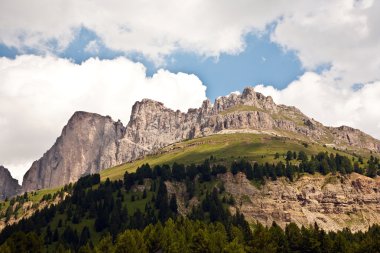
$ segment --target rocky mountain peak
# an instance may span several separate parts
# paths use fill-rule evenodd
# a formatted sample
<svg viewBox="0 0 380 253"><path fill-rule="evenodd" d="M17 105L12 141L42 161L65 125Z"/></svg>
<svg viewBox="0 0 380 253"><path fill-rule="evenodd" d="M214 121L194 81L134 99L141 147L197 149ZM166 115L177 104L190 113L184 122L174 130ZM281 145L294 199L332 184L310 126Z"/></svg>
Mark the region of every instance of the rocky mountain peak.
<svg viewBox="0 0 380 253"><path fill-rule="evenodd" d="M242 93L242 97L245 98L252 97L256 96L256 91L255 93L254 87L251 87L249 86L245 88L244 89Z"/></svg>
<svg viewBox="0 0 380 253"><path fill-rule="evenodd" d="M160 110L164 110L167 109L162 102L160 102L150 99L143 99L140 101L136 101L134 105L132 107L131 116L134 116L144 111Z"/></svg>
<svg viewBox="0 0 380 253"><path fill-rule="evenodd" d="M273 99L269 96L265 96L261 93L255 92L253 87L246 87L241 95L237 93L231 93L230 95L217 98L215 101L213 110L216 114L221 112L237 106L250 106L252 110L256 109L257 110L266 110L275 113L278 111L277 105L274 103Z"/></svg>
<svg viewBox="0 0 380 253"><path fill-rule="evenodd" d="M82 111L76 111L70 118L67 125L75 125L79 123L80 124L83 122L91 123L95 123L96 121L103 120L110 122L113 122L112 118L109 116L103 116L99 114L95 113L88 112Z"/></svg>
<svg viewBox="0 0 380 253"><path fill-rule="evenodd" d="M2 200L8 197L11 197L19 193L21 188L17 180L12 177L8 169L3 166L0 165L0 200Z"/></svg>
<svg viewBox="0 0 380 253"><path fill-rule="evenodd" d="M115 154L117 149L117 140L121 139L125 133L125 127L119 122L115 122L108 116L103 116L94 113L80 112L76 112L70 119L65 127L63 128L61 136L57 139L54 145L44 154L42 158L34 162L31 167L24 176L23 185L23 189L27 191L57 186L74 181L84 174L100 172L98 170L107 168L118 162L117 158Z"/></svg>

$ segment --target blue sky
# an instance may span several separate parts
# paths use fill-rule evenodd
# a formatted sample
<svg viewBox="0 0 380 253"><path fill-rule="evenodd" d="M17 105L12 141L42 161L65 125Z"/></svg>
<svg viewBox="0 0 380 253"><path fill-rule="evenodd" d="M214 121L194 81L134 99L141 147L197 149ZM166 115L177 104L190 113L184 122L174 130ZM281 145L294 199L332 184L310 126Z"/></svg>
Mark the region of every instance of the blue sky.
<svg viewBox="0 0 380 253"><path fill-rule="evenodd" d="M205 59L194 54L178 53L172 56L167 66L168 69L173 72L183 72L196 74L207 86L207 96L213 100L218 96L222 96L234 91L240 91L247 86L254 86L257 84L268 84L281 89L285 87L303 73L304 71L297 57L290 51L286 52L277 45L270 41L267 34L261 36L249 35L245 37L246 45L244 51L236 55L222 54L217 58L209 58Z"/></svg>
<svg viewBox="0 0 380 253"><path fill-rule="evenodd" d="M242 89L250 84L255 90L273 98L276 103L296 106L304 113L326 125L334 126L347 125L360 129L380 139L380 73L380 1L368 0L345 0L327 1L297 0L241 0L235 1L223 0L189 1L185 4L171 0L157 0L152 2L127 0L119 1L53 1L47 6L44 0L2 0L0 7L0 163L11 169L13 175L20 179L32 162L40 157L53 143L72 114L79 109L111 116L114 120L121 119L124 124L128 122L132 105L145 97L161 101L171 109L185 111L189 108L199 107L205 98L214 99Z"/></svg>

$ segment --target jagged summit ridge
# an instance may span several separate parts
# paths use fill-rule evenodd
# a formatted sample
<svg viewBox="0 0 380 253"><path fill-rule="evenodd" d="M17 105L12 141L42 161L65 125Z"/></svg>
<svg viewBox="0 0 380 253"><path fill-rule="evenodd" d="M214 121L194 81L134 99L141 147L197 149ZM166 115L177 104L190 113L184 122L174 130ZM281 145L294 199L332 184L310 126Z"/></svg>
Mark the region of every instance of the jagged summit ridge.
<svg viewBox="0 0 380 253"><path fill-rule="evenodd" d="M37 189L54 187L75 181L84 174L94 173L113 166L136 159L144 155L155 151L160 148L179 141L220 133L225 133L237 131L257 131L315 142L322 144L330 144L342 148L349 147L357 149L365 148L376 152L380 152L380 142L358 130L342 126L338 128L326 127L313 119L308 117L295 107L275 104L272 98L257 92L251 87L247 87L241 94L233 94L218 98L212 105L209 100L205 100L199 108L189 109L186 113L166 108L163 103L148 99L137 102L133 105L129 123L125 126L119 121L115 122L108 116L84 112L76 112L70 119L52 148L45 153L42 158L35 162L24 177L23 190L28 191Z"/></svg>
<svg viewBox="0 0 380 253"><path fill-rule="evenodd" d="M276 113L277 109L276 105L270 96L267 97L260 93L255 92L253 87L248 87L243 90L242 94L231 93L230 95L217 98L214 103L213 110L214 114L224 111L232 107L239 105L243 105L252 106L264 110L271 110Z"/></svg>

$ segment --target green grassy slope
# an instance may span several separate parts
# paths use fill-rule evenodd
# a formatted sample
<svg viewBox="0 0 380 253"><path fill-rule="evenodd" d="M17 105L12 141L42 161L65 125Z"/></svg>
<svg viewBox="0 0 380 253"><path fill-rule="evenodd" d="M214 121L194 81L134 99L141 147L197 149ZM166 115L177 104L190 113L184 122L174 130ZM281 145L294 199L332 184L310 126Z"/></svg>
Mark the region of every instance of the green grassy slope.
<svg viewBox="0 0 380 253"><path fill-rule="evenodd" d="M175 162L187 164L196 163L200 163L211 156L215 158L217 163L224 163L228 165L234 160L241 158L247 159L251 161L256 161L260 163L265 162L275 162L274 157L275 153L284 154L289 150L297 152L303 150L309 155L316 154L322 151L344 154L351 158L351 155L328 147L324 147L318 144L308 143L307 145L303 142L282 137L277 137L264 134L240 133L234 134L218 134L206 137L189 140L171 145L161 150L156 154L147 156L142 159L137 160L133 162L127 163L111 168L105 170L100 173L102 180L109 178L112 180L121 179L126 171L133 171L143 164L148 163L153 166L159 164L171 164Z"/></svg>

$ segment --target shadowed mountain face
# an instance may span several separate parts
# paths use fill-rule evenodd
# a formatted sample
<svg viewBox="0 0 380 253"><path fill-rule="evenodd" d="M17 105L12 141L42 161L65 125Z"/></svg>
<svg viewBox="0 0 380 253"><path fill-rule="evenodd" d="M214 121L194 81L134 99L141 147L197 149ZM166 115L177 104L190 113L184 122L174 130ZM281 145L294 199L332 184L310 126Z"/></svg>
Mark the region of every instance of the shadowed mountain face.
<svg viewBox="0 0 380 253"><path fill-rule="evenodd" d="M5 167L1 166L0 167L0 200L4 200L5 198L13 196L19 193L21 189L20 185L19 185L17 180L12 177L9 171Z"/></svg>
<svg viewBox="0 0 380 253"><path fill-rule="evenodd" d="M282 136L334 146L338 148L358 150L367 149L376 152L380 152L380 142L361 131L344 126L339 128L327 127L301 113L297 108L275 104L272 99L254 91L253 88L246 88L241 95L234 94L216 99L213 105L207 99L199 109L189 109L187 113L172 110L165 107L162 103L147 99L135 103L132 109L130 121L126 127L120 122L114 122L110 117L86 112L76 112L71 118L54 145L39 160L34 162L32 166L24 176L23 185L23 190L27 191L58 186L75 181L83 175L98 172L104 169L126 162L131 161L172 143L187 139L220 133L241 132L263 133Z"/></svg>

